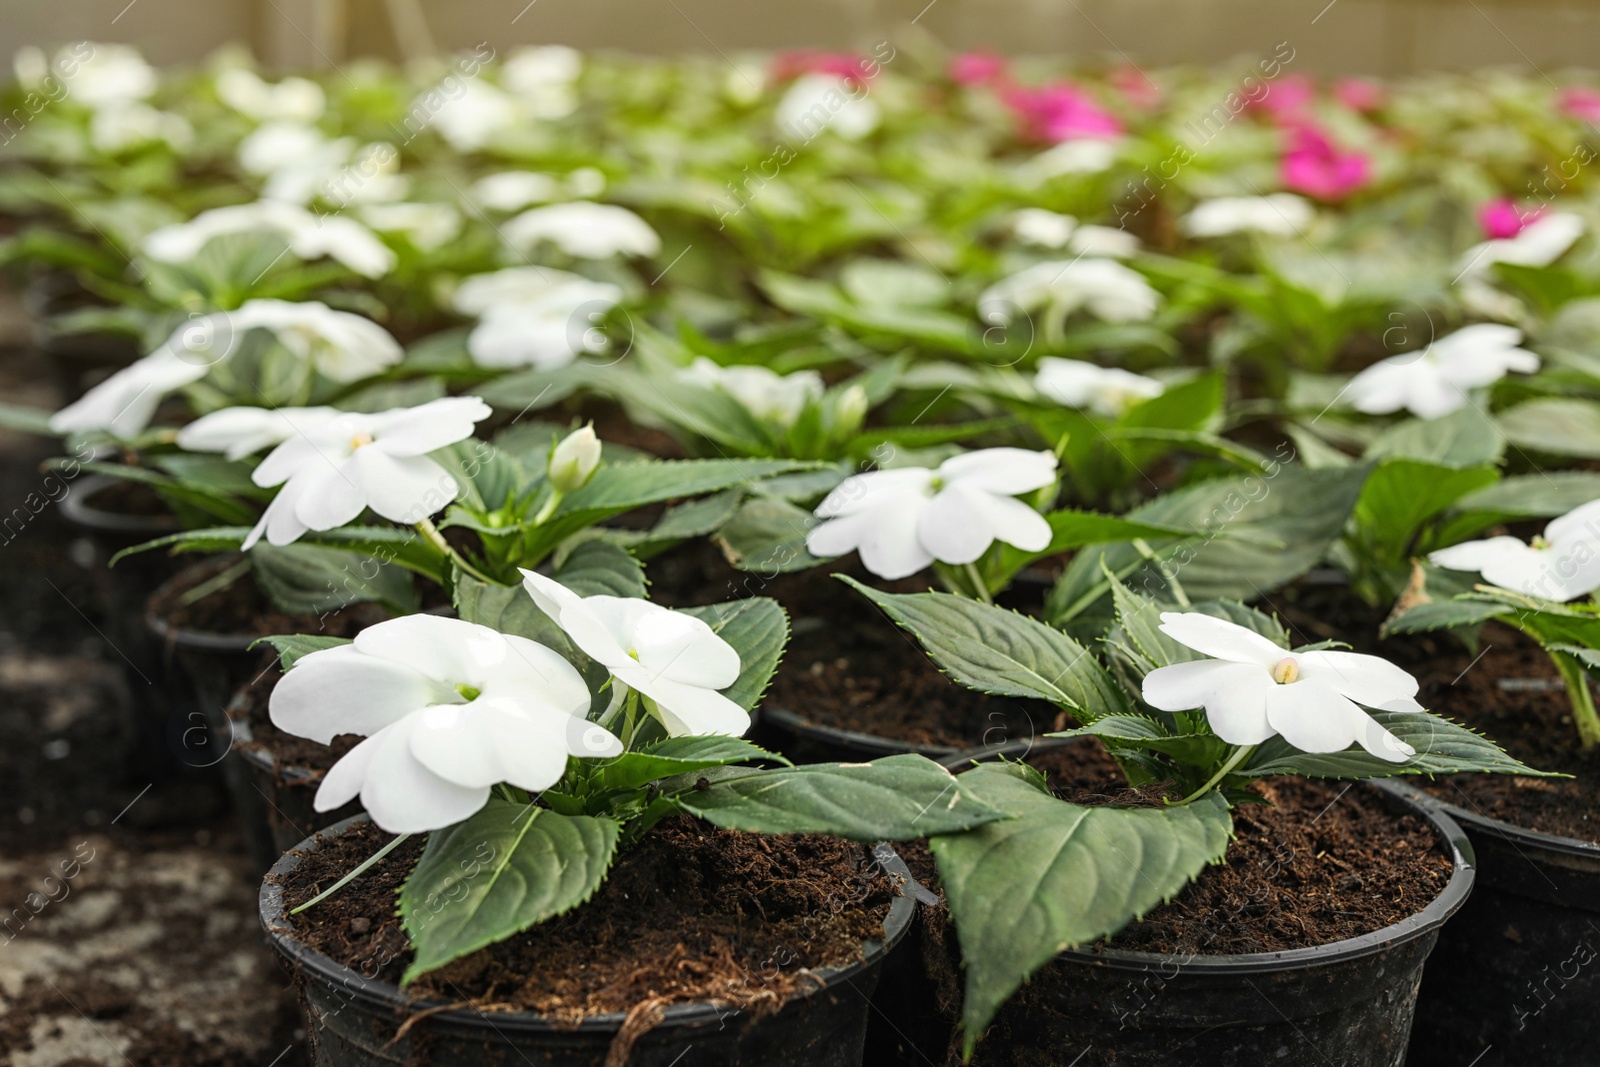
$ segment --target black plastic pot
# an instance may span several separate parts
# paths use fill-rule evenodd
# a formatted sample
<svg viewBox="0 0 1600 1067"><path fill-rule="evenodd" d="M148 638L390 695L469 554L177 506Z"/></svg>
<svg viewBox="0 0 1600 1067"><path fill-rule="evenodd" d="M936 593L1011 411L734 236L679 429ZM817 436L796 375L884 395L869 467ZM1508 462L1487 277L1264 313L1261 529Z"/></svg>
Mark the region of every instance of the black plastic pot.
<svg viewBox="0 0 1600 1067"><path fill-rule="evenodd" d="M316 812L312 803L326 770L280 761L268 743L255 738L245 711L252 686L266 684L264 677L240 688L225 711L232 741L224 772L251 855L257 862L258 874L263 874L283 855L307 837L361 812L358 800L330 812Z"/></svg>
<svg viewBox="0 0 1600 1067"><path fill-rule="evenodd" d="M1508 1067L1532 1063L1545 1067L1589 1067L1600 1060L1600 844L1519 829L1417 792L1417 803L1436 805L1463 826L1478 856L1478 885L1471 899L1442 935L1422 987L1410 1065L1414 1067Z"/></svg>
<svg viewBox="0 0 1600 1067"><path fill-rule="evenodd" d="M1414 916L1380 931L1324 946L1277 953L1177 957L1104 948L1065 951L1039 972L1001 1012L978 1050L974 1063L986 1067L1048 1063L1084 1067L1257 1067L1261 1064L1332 1064L1338 1067L1399 1067L1405 1060L1424 965L1446 921L1463 906L1473 886L1476 860L1465 832L1451 817L1404 785L1376 781L1364 787L1380 791L1389 810L1426 818L1455 865L1452 877L1440 894ZM954 770L973 759L1022 758L1031 746L1016 744L967 753L945 762ZM923 1042L936 1048L941 1034L938 1016L921 1018ZM1078 743L1072 740L1042 739L1037 747ZM1487 962L1479 957L1474 974Z"/></svg>
<svg viewBox="0 0 1600 1067"><path fill-rule="evenodd" d="M428 1065L535 1064L541 1067L601 1067L625 1016L620 1013L594 1016L571 1028L532 1013L442 1009L443 1003L409 1000L395 985L369 979L298 942L286 924L282 892L275 880L295 868L304 853L317 849L321 835L304 841L276 864L260 892L260 917L272 946L297 973L314 1067L372 1067L389 1064ZM760 1067L852 1067L861 1063L869 997L879 981L883 957L908 932L913 906L910 895L896 898L884 923L884 940L864 942L862 960L813 972L819 988L787 1003L774 1014L757 1017L708 1002L667 1007L660 1022L640 1036L626 1062L633 1067L670 1067L674 1065ZM873 853L885 871L910 883L909 871L891 849L880 845ZM339 823L324 833L336 835L365 816ZM416 1020L402 1036L396 1034L407 1019Z"/></svg>
<svg viewBox="0 0 1600 1067"><path fill-rule="evenodd" d="M939 761L958 755L964 750L949 746L927 746L811 722L791 710L769 706L762 707L760 720L750 735L757 743L782 754L796 763L841 762L863 762L886 756L908 753L920 754Z"/></svg>

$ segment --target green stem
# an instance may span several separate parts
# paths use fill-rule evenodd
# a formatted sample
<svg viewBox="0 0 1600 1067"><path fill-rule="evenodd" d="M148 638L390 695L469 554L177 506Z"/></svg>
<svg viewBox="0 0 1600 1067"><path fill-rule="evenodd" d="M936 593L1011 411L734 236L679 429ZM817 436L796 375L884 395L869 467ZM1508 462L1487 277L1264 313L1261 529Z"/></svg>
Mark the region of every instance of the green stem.
<svg viewBox="0 0 1600 1067"><path fill-rule="evenodd" d="M1236 768L1255 751L1258 746L1251 745L1238 747L1219 770L1200 788L1174 804L1174 806L1189 804L1209 792L1228 776Z"/></svg>
<svg viewBox="0 0 1600 1067"><path fill-rule="evenodd" d="M329 888L306 902L290 911L290 915L299 914L332 895L366 871L408 838L411 834L400 834Z"/></svg>
<svg viewBox="0 0 1600 1067"><path fill-rule="evenodd" d="M1591 749L1600 743L1600 715L1597 711L1589 685L1585 668L1576 658L1568 654L1551 651L1549 655L1565 683L1582 749Z"/></svg>
<svg viewBox="0 0 1600 1067"><path fill-rule="evenodd" d="M1142 558L1156 564L1168 584L1168 588L1178 606L1185 608L1192 607L1191 602L1176 577L1176 573L1168 575L1165 568L1155 552L1143 538L1136 538L1131 541L1132 546L1138 551Z"/></svg>
<svg viewBox="0 0 1600 1067"><path fill-rule="evenodd" d="M231 585L251 570L251 559L245 555L241 560L212 578L190 589L179 598L181 603L186 606L191 605Z"/></svg>
<svg viewBox="0 0 1600 1067"><path fill-rule="evenodd" d="M546 500L532 520L534 526L541 526L552 516L562 500L565 494L552 485L550 495Z"/></svg>
<svg viewBox="0 0 1600 1067"><path fill-rule="evenodd" d="M491 585L499 583L485 575L470 563L450 545L442 534L429 519L424 518L415 524L415 528L430 544L447 558L453 561L465 572L477 580Z"/></svg>
<svg viewBox="0 0 1600 1067"><path fill-rule="evenodd" d="M975 596L985 604L993 605L993 600L986 582L979 571L975 562L968 562L965 566L966 572L972 584Z"/></svg>

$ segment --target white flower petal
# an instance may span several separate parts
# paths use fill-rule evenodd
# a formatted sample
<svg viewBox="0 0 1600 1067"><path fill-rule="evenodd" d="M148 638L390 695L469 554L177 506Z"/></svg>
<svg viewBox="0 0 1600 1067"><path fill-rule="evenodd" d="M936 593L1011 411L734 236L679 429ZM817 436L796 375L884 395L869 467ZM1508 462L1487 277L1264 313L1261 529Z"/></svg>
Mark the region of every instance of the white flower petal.
<svg viewBox="0 0 1600 1067"><path fill-rule="evenodd" d="M1267 716L1272 726L1289 744L1302 751L1312 753L1329 753L1342 751L1354 743L1362 732L1361 725L1368 717L1350 700L1321 681L1305 679L1293 683L1273 686L1266 694Z"/></svg>
<svg viewBox="0 0 1600 1067"><path fill-rule="evenodd" d="M367 506L360 468L352 458L336 464L323 463L310 466L297 473L280 492L280 496L291 495L294 517L311 530L330 530L346 524L357 518ZM274 532L269 523L268 540L275 544L288 543L274 540Z"/></svg>
<svg viewBox="0 0 1600 1067"><path fill-rule="evenodd" d="M619 672L617 676L653 700L670 735L711 735L742 736L750 727L749 713L723 694L714 690L665 679L645 680L646 684L635 685L636 677Z"/></svg>
<svg viewBox="0 0 1600 1067"><path fill-rule="evenodd" d="M440 829L466 819L482 808L490 794L489 786L475 787L458 785L431 771L412 753L411 734L422 721L422 715L412 715L370 740L375 747L368 763L360 795L362 804L375 824L392 833L414 833Z"/></svg>
<svg viewBox="0 0 1600 1067"><path fill-rule="evenodd" d="M979 450L963 453L943 462L937 472L947 483L963 482L997 494L1014 495L1033 491L1049 485L1055 480L1058 461L1053 452L1004 447Z"/></svg>
<svg viewBox="0 0 1600 1067"><path fill-rule="evenodd" d="M350 461L359 472L359 485L365 501L377 514L396 522L415 524L441 510L460 493L460 488L455 479L435 461L425 456L396 456L375 445L358 448ZM310 519L302 506L301 517ZM313 528L328 528L313 523Z"/></svg>
<svg viewBox="0 0 1600 1067"><path fill-rule="evenodd" d="M536 706L521 706L507 697L477 699L468 704L431 707L421 713L410 738L410 753L431 772L458 786L488 788L502 781L535 792L554 786L566 769L568 753L567 730L579 728L580 721L569 715Z"/></svg>
<svg viewBox="0 0 1600 1067"><path fill-rule="evenodd" d="M1196 612L1162 612L1160 630L1180 644L1209 656L1233 662L1259 664L1269 668L1290 655L1288 651L1265 637L1243 626Z"/></svg>
<svg viewBox="0 0 1600 1067"><path fill-rule="evenodd" d="M326 744L339 734L372 735L439 698L439 686L422 673L407 666L361 654L352 644L314 652L301 658L276 684L269 699L269 717L278 730Z"/></svg>
<svg viewBox="0 0 1600 1067"><path fill-rule="evenodd" d="M955 483L936 494L922 509L915 526L916 538L921 546L937 560L952 564L964 564L976 561L988 548L994 539L990 516L982 501L993 498L979 490L967 490L959 483ZM887 525L891 518L884 516L878 519L880 525Z"/></svg>
<svg viewBox="0 0 1600 1067"><path fill-rule="evenodd" d="M473 435L475 424L492 416L492 409L477 396L441 398L412 408L394 409L374 417L372 435L383 451L395 456L419 456L462 440Z"/></svg>
<svg viewBox="0 0 1600 1067"><path fill-rule="evenodd" d="M1382 707L1391 701L1415 698L1419 688L1417 680L1402 668L1378 656L1331 650L1300 653L1293 656L1298 664L1301 678L1322 683L1355 702L1372 707Z"/></svg>
<svg viewBox="0 0 1600 1067"><path fill-rule="evenodd" d="M717 635L706 622L694 616L656 606L656 610L639 614L633 626L633 643L641 667L652 676L714 689L723 689L737 681L741 668L740 657L730 644Z"/></svg>
<svg viewBox="0 0 1600 1067"><path fill-rule="evenodd" d="M1152 671L1143 682L1143 695L1146 702L1162 710L1179 711L1203 708L1213 732L1228 743L1238 745L1258 744L1272 736L1273 732L1266 715L1267 690L1276 687L1269 674L1258 665L1210 660L1174 664Z"/></svg>

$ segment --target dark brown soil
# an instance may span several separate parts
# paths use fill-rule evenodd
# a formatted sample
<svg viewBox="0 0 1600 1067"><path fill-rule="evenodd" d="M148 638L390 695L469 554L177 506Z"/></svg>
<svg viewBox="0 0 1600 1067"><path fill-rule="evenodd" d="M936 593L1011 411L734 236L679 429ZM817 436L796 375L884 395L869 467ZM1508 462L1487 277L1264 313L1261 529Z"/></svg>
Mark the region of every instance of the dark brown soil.
<svg viewBox="0 0 1600 1067"><path fill-rule="evenodd" d="M1549 658L1531 638L1502 624L1490 623L1482 631L1482 646L1470 650L1448 633L1404 635L1383 642L1376 639L1381 613L1359 602L1341 587L1322 587L1315 590L1294 590L1284 604L1284 613L1300 631L1295 640L1319 640L1327 634L1338 634L1362 651L1383 655L1414 673L1420 684L1419 700L1432 711L1481 732L1528 766L1575 775L1571 780L1483 774L1457 775L1435 780L1419 778L1407 780L1458 807L1523 828L1600 843L1600 749L1586 754L1580 749L1567 698Z"/></svg>
<svg viewBox="0 0 1600 1067"><path fill-rule="evenodd" d="M685 817L667 820L619 858L596 897L571 912L424 976L408 988L417 997L472 1003L484 1010L529 1010L574 1023L593 1015L689 1001L714 1001L756 1011L771 1011L811 987L808 970L858 959L862 940L877 938L897 889L859 845L820 835L765 837L721 830ZM297 935L327 956L389 981L397 981L412 957L396 914L395 896L420 853L421 837L406 842L372 871L294 921ZM390 837L368 823L309 854L285 880L285 904L296 907L368 857Z"/></svg>
<svg viewBox="0 0 1600 1067"><path fill-rule="evenodd" d="M349 637L365 627L390 617L385 609L372 602L357 603L322 615L292 615L275 608L248 572L230 584L190 604L181 603L184 594L239 562L237 557L226 557L193 567L178 580L165 585L150 599L150 612L178 629L224 635L261 636L302 633Z"/></svg>
<svg viewBox="0 0 1600 1067"><path fill-rule="evenodd" d="M924 592L938 588L930 573L888 583L866 574L853 559L836 561L802 572L772 576L734 570L713 547L703 542L666 553L651 564L652 599L673 606L714 603L749 596L775 597L791 615L792 639L763 707L788 711L811 723L922 746L961 749L1027 739L1064 725L1055 708L977 694L949 679L934 665L918 643L862 595L831 576L841 572L893 593Z"/></svg>

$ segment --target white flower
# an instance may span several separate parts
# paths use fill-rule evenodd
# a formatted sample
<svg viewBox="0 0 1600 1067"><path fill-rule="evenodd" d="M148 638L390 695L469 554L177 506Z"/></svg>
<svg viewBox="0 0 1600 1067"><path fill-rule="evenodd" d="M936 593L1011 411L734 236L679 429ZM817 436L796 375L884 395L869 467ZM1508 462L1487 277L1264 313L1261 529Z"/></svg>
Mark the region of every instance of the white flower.
<svg viewBox="0 0 1600 1067"><path fill-rule="evenodd" d="M436 250L455 238L461 230L461 216L453 205L442 203L399 202L366 204L359 206L358 215L365 224L379 232L396 232L405 234L416 248L424 252Z"/></svg>
<svg viewBox="0 0 1600 1067"><path fill-rule="evenodd" d="M259 176L265 176L321 153L330 142L318 127L303 122L285 121L273 121L260 126L240 140L237 150L237 159L241 168L248 173Z"/></svg>
<svg viewBox="0 0 1600 1067"><path fill-rule="evenodd" d="M975 561L997 540L1029 552L1043 551L1052 539L1051 527L1041 514L1015 497L1050 485L1056 478L1057 460L1053 452L991 447L946 459L936 470L909 467L873 471L848 477L826 496L814 514L824 521L807 532L807 548L815 555L829 557L858 550L867 569L879 577L891 580L910 576L936 561L959 565Z"/></svg>
<svg viewBox="0 0 1600 1067"><path fill-rule="evenodd" d="M602 457L602 445L590 423L567 435L552 449L547 462L547 475L552 486L561 493L571 493L583 487L598 468Z"/></svg>
<svg viewBox="0 0 1600 1067"><path fill-rule="evenodd" d="M476 80L468 80L456 88L454 97L441 87L430 89L413 103L410 115L424 117L440 134L452 148L462 152L476 151L487 146L502 133L515 125L518 119L518 109L514 100L505 92Z"/></svg>
<svg viewBox="0 0 1600 1067"><path fill-rule="evenodd" d="M1123 413L1131 404L1160 395L1165 389L1159 380L1117 368L1108 368L1084 361L1050 357L1040 359L1034 385L1041 394L1061 404L1075 408L1087 408L1100 414L1115 417Z"/></svg>
<svg viewBox="0 0 1600 1067"><path fill-rule="evenodd" d="M585 201L576 201L531 209L507 221L500 230L514 247L526 251L543 241L548 241L569 255L579 258L602 259L617 255L654 256L660 249L660 239L653 229L638 215L622 207Z"/></svg>
<svg viewBox="0 0 1600 1067"><path fill-rule="evenodd" d="M330 379L343 383L370 377L401 361L404 350L382 327L358 315L331 309L320 303L254 299L235 311L213 313L184 323L160 348L108 378L51 418L51 429L59 433L103 430L124 438L145 429L164 395L200 380L215 365L231 357L245 331L260 328L272 330L279 343Z"/></svg>
<svg viewBox="0 0 1600 1067"><path fill-rule="evenodd" d="M1515 537L1503 536L1463 543L1430 553L1428 561L1440 567L1479 573L1490 584L1519 593L1564 602L1600 589L1600 501L1593 501L1549 522L1542 535L1528 545Z"/></svg>
<svg viewBox="0 0 1600 1067"><path fill-rule="evenodd" d="M867 97L864 84L854 84L840 76L822 73L810 73L797 78L777 106L776 121L786 134L802 143L807 142L824 130L829 130L845 140L859 140L875 130L881 120L878 105Z"/></svg>
<svg viewBox="0 0 1600 1067"><path fill-rule="evenodd" d="M1149 705L1167 712L1204 708L1213 733L1231 745L1257 745L1278 734L1295 748L1312 753L1341 752L1355 743L1380 759L1401 763L1416 751L1381 726L1357 705L1394 712L1421 712L1415 698L1419 684L1411 675L1381 657L1338 651L1289 652L1263 636L1240 625L1198 613L1163 612L1161 631L1179 643L1213 658L1173 664L1154 670L1143 679L1143 698Z"/></svg>
<svg viewBox="0 0 1600 1067"><path fill-rule="evenodd" d="M1586 224L1580 216L1567 212L1552 212L1542 216L1525 227L1514 237L1488 240L1472 247L1463 256L1460 262L1461 278L1471 278L1485 274L1494 262L1537 267L1550 265L1563 255L1585 232Z"/></svg>
<svg viewBox="0 0 1600 1067"><path fill-rule="evenodd" d="M204 377L216 360L171 346L171 342L118 371L92 388L76 401L55 413L49 423L51 431L61 434L94 431L106 431L118 437L131 437L147 427L164 396Z"/></svg>
<svg viewBox="0 0 1600 1067"><path fill-rule="evenodd" d="M426 454L471 436L476 423L490 416L492 410L478 397L448 397L411 408L398 408L376 414L348 412L302 429L267 455L252 473L252 480L260 487L283 485L243 544L248 550L264 535L274 545L289 544L310 530L330 530L355 520L367 507L392 521L415 525L454 500L460 488L453 476Z"/></svg>
<svg viewBox="0 0 1600 1067"><path fill-rule="evenodd" d="M129 147L160 141L178 149L186 147L193 140L193 127L182 115L157 110L141 102L123 105L108 105L95 112L90 122L90 139L95 148L103 152L116 152Z"/></svg>
<svg viewBox="0 0 1600 1067"><path fill-rule="evenodd" d="M468 352L480 366L499 368L527 366L552 369L570 364L579 353L603 351L607 342L602 332L593 328L598 318L622 300L622 290L614 284L597 282L565 271L531 266L510 268L466 279L455 292L454 305L460 313L482 317L467 339Z"/></svg>
<svg viewBox="0 0 1600 1067"><path fill-rule="evenodd" d="M721 391L732 397L759 419L787 427L795 423L807 403L821 398L825 387L821 375L817 371L807 370L781 375L764 366L749 365L724 367L705 357L700 357L679 372L684 380Z"/></svg>
<svg viewBox="0 0 1600 1067"><path fill-rule="evenodd" d="M526 104L532 117L539 119L559 119L571 114L577 107L577 95L573 84L581 72L583 55L570 47L551 45L520 48L508 58L502 70L502 82Z"/></svg>
<svg viewBox="0 0 1600 1067"><path fill-rule="evenodd" d="M639 599L599 595L582 598L554 580L524 569L525 589L539 607L589 656L610 671L615 680L649 699L670 735L742 735L750 726L750 714L720 691L732 685L740 676L740 655L700 618Z"/></svg>
<svg viewBox="0 0 1600 1067"><path fill-rule="evenodd" d="M1035 264L991 286L980 295L978 310L985 322L1007 324L1016 310L1028 313L1045 306L1064 316L1081 307L1108 323L1147 320L1154 316L1160 297L1140 274L1121 264L1107 259L1084 258L1071 261L1048 261Z"/></svg>
<svg viewBox="0 0 1600 1067"><path fill-rule="evenodd" d="M218 73L215 83L217 95L225 104L242 114L258 121L288 120L294 122L312 122L321 116L325 107L325 97L322 88L314 82L300 77L287 77L275 85L266 82L253 71L243 67L233 67Z"/></svg>
<svg viewBox="0 0 1600 1067"><path fill-rule="evenodd" d="M88 56L77 63L76 72L71 78L71 97L91 109L124 105L147 98L157 89L158 73L144 59L137 49L128 45L96 43ZM63 63L76 58L75 49L63 49L57 56L56 69L63 69Z"/></svg>
<svg viewBox="0 0 1600 1067"><path fill-rule="evenodd" d="M1037 208L1025 208L1014 213L1010 220L1011 229L1019 240L1036 246L1055 249L1065 248L1077 226L1075 217Z"/></svg>
<svg viewBox="0 0 1600 1067"><path fill-rule="evenodd" d="M304 655L274 688L269 701L269 716L280 730L326 744L342 733L367 736L328 771L314 799L316 811L331 811L357 797L377 825L394 834L437 830L468 818L484 806L494 785L504 782L534 793L550 787L564 775L568 757L607 757L621 754L622 744L603 727L585 720L591 697L580 675L564 658L541 644L462 620L419 614L380 622L361 631L352 643Z"/></svg>
<svg viewBox="0 0 1600 1067"><path fill-rule="evenodd" d="M241 406L215 411L199 418L180 429L177 436L177 444L187 451L223 453L228 460L238 460L284 441L298 433L313 428L342 414L341 410L330 407L294 407L275 409Z"/></svg>
<svg viewBox="0 0 1600 1067"><path fill-rule="evenodd" d="M1277 193L1265 196L1216 198L1202 202L1180 221L1180 228L1191 237L1216 237L1245 232L1254 232L1279 236L1292 236L1301 232L1314 220L1314 210L1307 200L1292 193Z"/></svg>
<svg viewBox="0 0 1600 1067"><path fill-rule="evenodd" d="M263 231L277 234L298 258L308 261L328 256L370 279L386 275L396 264L396 254L364 226L354 220L334 215L318 216L297 205L270 199L205 211L188 222L161 227L144 238L143 251L153 259L171 263L187 263L194 258L211 238L226 234Z"/></svg>
<svg viewBox="0 0 1600 1067"><path fill-rule="evenodd" d="M561 187L557 179L549 175L530 171L505 171L487 175L477 181L471 188L471 198L477 203L490 209L507 212L520 210L532 204L550 201L560 195Z"/></svg>
<svg viewBox="0 0 1600 1067"><path fill-rule="evenodd" d="M1017 177L1023 184L1032 186L1042 184L1050 179L1061 175L1098 173L1107 170L1115 161L1118 145L1117 141L1095 138L1082 138L1059 143L1017 167Z"/></svg>
<svg viewBox="0 0 1600 1067"><path fill-rule="evenodd" d="M1493 384L1512 370L1531 373L1540 368L1539 356L1517 346L1523 336L1517 328L1496 324L1474 324L1434 341L1424 351L1403 353L1378 362L1357 374L1345 390L1354 409L1369 414L1387 414L1404 408L1423 418L1435 418L1460 409L1469 403L1468 390Z"/></svg>
<svg viewBox="0 0 1600 1067"><path fill-rule="evenodd" d="M1140 242L1136 236L1123 229L1096 225L1083 225L1078 228L1069 241L1068 249L1081 255L1114 258L1126 258L1135 255L1140 250Z"/></svg>

